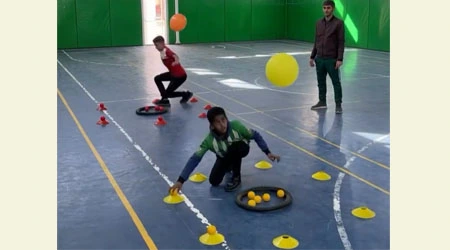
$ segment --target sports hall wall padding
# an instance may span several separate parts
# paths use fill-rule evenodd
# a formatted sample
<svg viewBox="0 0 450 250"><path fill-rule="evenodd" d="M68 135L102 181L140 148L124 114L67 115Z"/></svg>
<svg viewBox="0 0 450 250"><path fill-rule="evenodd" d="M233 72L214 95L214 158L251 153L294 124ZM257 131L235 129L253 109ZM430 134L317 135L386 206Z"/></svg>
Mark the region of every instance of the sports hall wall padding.
<svg viewBox="0 0 450 250"><path fill-rule="evenodd" d="M180 34L180 43L198 43L285 39L313 42L314 36L315 22L323 16L321 6L323 0L178 0L180 13L184 14L188 20L188 25ZM142 23L141 0L58 0L58 48L71 48L142 45ZM363 48L386 51L390 51L390 0L335 0L336 6L335 15L344 20L346 28L346 45L350 47ZM169 17L175 13L175 0L168 0ZM169 44L175 42L175 32L169 30L168 35Z"/></svg>
<svg viewBox="0 0 450 250"><path fill-rule="evenodd" d="M113 46L135 46L142 45L142 25L141 0L57 0L58 14L58 20L57 24L58 40L57 44L59 49L66 48L108 47Z"/></svg>
<svg viewBox="0 0 450 250"><path fill-rule="evenodd" d="M281 39L285 38L285 0L178 0L179 4L179 12L185 15L188 20L188 24L184 30L180 33L180 42L185 43L210 42L222 42L275 39ZM169 17L175 13L175 8L174 1L169 1ZM175 32L169 31L169 43L175 43Z"/></svg>
<svg viewBox="0 0 450 250"><path fill-rule="evenodd" d="M389 51L390 49L390 0L335 0L336 7L335 11L335 15L344 20L346 31L346 46L353 47ZM310 42L314 42L314 36L315 22L323 16L321 6L322 0L287 0L287 38L290 39Z"/></svg>

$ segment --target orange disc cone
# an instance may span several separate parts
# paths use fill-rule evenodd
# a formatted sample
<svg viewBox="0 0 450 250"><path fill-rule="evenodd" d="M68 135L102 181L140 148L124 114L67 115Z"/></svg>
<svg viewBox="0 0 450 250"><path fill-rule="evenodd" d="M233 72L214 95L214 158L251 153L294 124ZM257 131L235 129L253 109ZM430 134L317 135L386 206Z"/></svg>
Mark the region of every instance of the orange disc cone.
<svg viewBox="0 0 450 250"><path fill-rule="evenodd" d="M210 104L208 104L203 107L205 108L203 109L208 110L212 108Z"/></svg>
<svg viewBox="0 0 450 250"><path fill-rule="evenodd" d="M99 120L98 122L97 120L97 124L100 125L104 126L105 125L109 124L109 123L104 116L101 116Z"/></svg>
<svg viewBox="0 0 450 250"><path fill-rule="evenodd" d="M197 117L202 118L206 118L207 117L206 113L202 112L204 113L202 113Z"/></svg>
<svg viewBox="0 0 450 250"><path fill-rule="evenodd" d="M152 102L154 105L155 103L160 101L160 99L154 99Z"/></svg>
<svg viewBox="0 0 450 250"><path fill-rule="evenodd" d="M199 101L194 97L192 98L191 98L190 102L193 103L195 103Z"/></svg>

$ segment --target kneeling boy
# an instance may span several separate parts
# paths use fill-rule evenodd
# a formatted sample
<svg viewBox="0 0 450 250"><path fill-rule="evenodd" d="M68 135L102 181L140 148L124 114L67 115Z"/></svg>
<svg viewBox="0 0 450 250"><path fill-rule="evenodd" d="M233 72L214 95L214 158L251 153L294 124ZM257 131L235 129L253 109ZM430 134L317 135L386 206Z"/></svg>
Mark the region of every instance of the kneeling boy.
<svg viewBox="0 0 450 250"><path fill-rule="evenodd" d="M247 129L242 123L236 120L229 121L223 108L219 107L213 107L208 111L207 115L210 125L210 131L201 144L199 149L192 155L186 164L176 183L169 189L170 193L181 189L183 184L198 165L205 153L209 150L215 153L217 157L216 161L211 171L209 178L209 182L214 186L218 186L222 181L227 172L232 172L232 179L225 187L225 191L234 191L241 183L241 167L242 159L248 155L250 149L249 146L250 140L255 140L260 149L267 155L271 161L280 160L280 156L271 153L266 143L260 134L256 131L251 129Z"/></svg>

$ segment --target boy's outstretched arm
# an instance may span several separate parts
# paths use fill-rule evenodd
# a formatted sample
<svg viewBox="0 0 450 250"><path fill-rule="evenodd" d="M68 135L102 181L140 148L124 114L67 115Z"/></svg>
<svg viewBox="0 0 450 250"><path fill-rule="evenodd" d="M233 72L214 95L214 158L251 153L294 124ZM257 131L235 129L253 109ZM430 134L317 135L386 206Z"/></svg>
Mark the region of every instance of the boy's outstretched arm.
<svg viewBox="0 0 450 250"><path fill-rule="evenodd" d="M180 175L177 181L183 183L188 179L190 175L198 165L201 161L204 155L209 149L207 138L205 138L196 152L190 157Z"/></svg>
<svg viewBox="0 0 450 250"><path fill-rule="evenodd" d="M259 132L255 130L246 128L242 123L236 120L232 122L237 126L235 127L239 130L238 132L242 134L246 139L251 140L255 140L255 141L258 146L272 161L276 160L279 161L280 157L279 156L272 153L271 152L267 144Z"/></svg>
<svg viewBox="0 0 450 250"><path fill-rule="evenodd" d="M205 138L201 144L198 150L190 157L181 173L178 178L176 183L174 183L174 185L169 188L169 193L174 193L180 190L181 190L183 183L188 179L190 175L193 171L198 165L201 161L204 155L209 149L209 144L207 138Z"/></svg>

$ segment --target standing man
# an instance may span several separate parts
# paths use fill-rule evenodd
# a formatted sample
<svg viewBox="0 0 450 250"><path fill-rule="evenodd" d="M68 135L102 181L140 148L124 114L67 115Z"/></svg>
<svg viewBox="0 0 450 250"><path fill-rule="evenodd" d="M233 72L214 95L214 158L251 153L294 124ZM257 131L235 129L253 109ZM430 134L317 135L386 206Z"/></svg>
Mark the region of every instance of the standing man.
<svg viewBox="0 0 450 250"><path fill-rule="evenodd" d="M335 3L331 0L325 0L323 3L323 7L324 17L317 21L316 25L315 42L310 58L310 66L312 67L316 66L317 77L319 93L319 102L310 108L313 110L320 109L326 109L327 107L326 94L327 90L326 79L328 73L333 84L336 107L336 113L339 114L343 113L342 106L342 91L340 79L340 73L339 69L343 63L344 45L345 40L344 33L344 25L343 21L334 16Z"/></svg>

